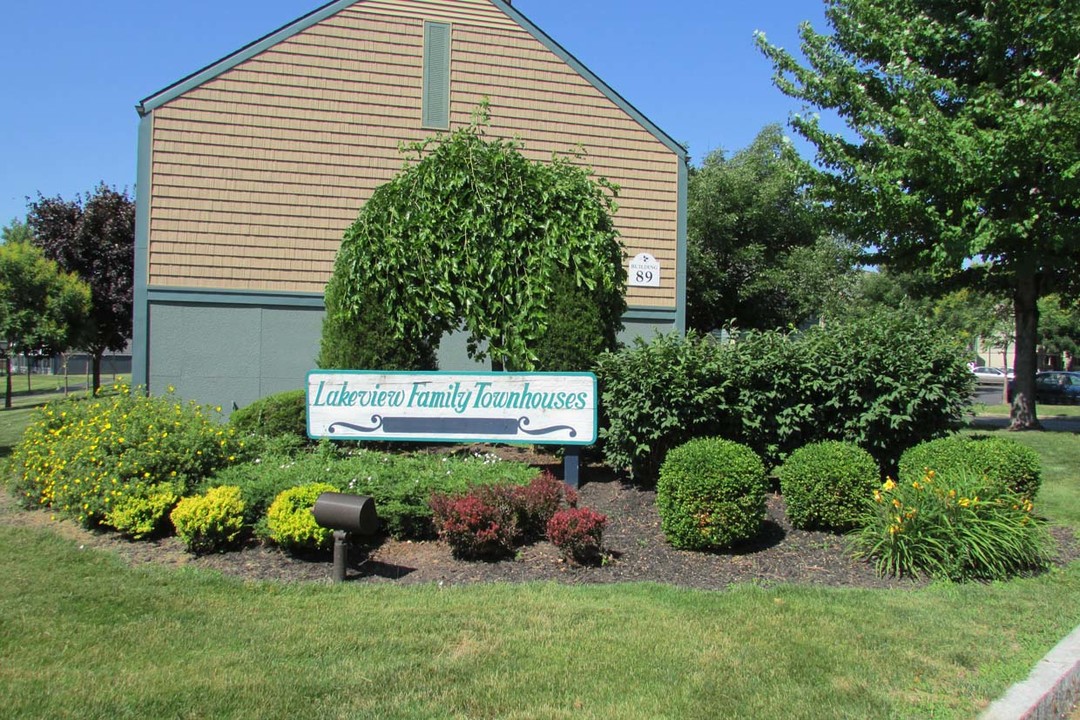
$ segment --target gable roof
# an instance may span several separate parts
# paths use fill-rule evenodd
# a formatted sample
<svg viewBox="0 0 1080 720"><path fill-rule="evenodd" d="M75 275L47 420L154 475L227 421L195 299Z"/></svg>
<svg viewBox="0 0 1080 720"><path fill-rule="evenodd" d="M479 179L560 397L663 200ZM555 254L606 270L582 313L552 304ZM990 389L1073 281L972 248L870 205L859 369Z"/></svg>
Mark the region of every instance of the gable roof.
<svg viewBox="0 0 1080 720"><path fill-rule="evenodd" d="M353 5L363 4L366 0L332 0L326 4L239 49L141 100L135 108L144 117L156 108L220 75L243 62ZM554 40L505 0L488 0L573 69L596 89L629 115L660 142L686 162L688 158L687 150L651 121Z"/></svg>

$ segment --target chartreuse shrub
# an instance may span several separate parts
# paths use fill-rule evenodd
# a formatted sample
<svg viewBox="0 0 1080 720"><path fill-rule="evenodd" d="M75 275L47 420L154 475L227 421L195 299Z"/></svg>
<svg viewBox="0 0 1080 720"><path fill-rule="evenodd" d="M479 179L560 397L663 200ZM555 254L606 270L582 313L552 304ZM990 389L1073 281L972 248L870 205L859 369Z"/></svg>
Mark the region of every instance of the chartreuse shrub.
<svg viewBox="0 0 1080 720"><path fill-rule="evenodd" d="M799 448L784 462L778 473L787 516L794 527L808 529L846 530L856 526L865 509L865 504L880 483L880 470L870 454L856 445L839 441L823 441Z"/></svg>
<svg viewBox="0 0 1080 720"><path fill-rule="evenodd" d="M300 389L273 394L259 399L247 406L234 411L230 417L230 424L239 433L274 437L285 435L297 436L307 441L306 408L306 390Z"/></svg>
<svg viewBox="0 0 1080 720"><path fill-rule="evenodd" d="M138 485L130 492L119 497L106 514L103 523L134 539L144 539L163 530L167 515L180 498L176 484L170 483L163 483L155 485Z"/></svg>
<svg viewBox="0 0 1080 720"><path fill-rule="evenodd" d="M237 540L244 528L244 505L239 488L234 486L219 486L209 490L204 494L192 496L182 499L171 512L170 517L178 535L189 551L197 553L215 552L226 548Z"/></svg>
<svg viewBox="0 0 1080 720"><path fill-rule="evenodd" d="M472 486L498 483L525 484L537 475L536 469L521 463L503 461L492 455L441 455L422 453L407 455L391 454L360 448L341 450L327 442L319 445L314 452L283 456L265 455L246 463L227 467L205 483L207 488L219 485L239 486L245 505L245 522L258 529L272 500L282 491L305 483L326 482L338 491L370 496L374 499L383 531L396 538L428 538L434 534L428 500L432 493L462 493Z"/></svg>
<svg viewBox="0 0 1080 720"><path fill-rule="evenodd" d="M1010 438L982 436L965 436L955 435L922 443L909 449L902 455L899 466L899 478L905 481L917 480L928 470L933 470L940 474L946 474L957 471L967 471L984 476L991 482L995 482L1028 499L1034 499L1041 484L1041 461L1038 453Z"/></svg>
<svg viewBox="0 0 1080 720"><path fill-rule="evenodd" d="M661 468L657 489L657 501L663 533L674 547L693 550L722 549L753 538L759 533L764 516L767 482L763 463L754 451L741 444L718 438L699 438L688 442L670 451Z"/></svg>
<svg viewBox="0 0 1080 720"><path fill-rule="evenodd" d="M1053 543L1042 521L1034 515L1031 501L983 475L965 470L953 470L943 474L930 470L917 479L898 482L889 479L874 493L860 530L853 536L857 555L873 561L880 573L901 576L927 575L950 580L1000 579L1047 566Z"/></svg>
<svg viewBox="0 0 1080 720"><path fill-rule="evenodd" d="M40 408L12 453L13 486L18 497L29 507L52 507L88 526L104 524L138 535L165 516L171 507L161 508L169 491L177 499L214 471L243 459L244 443L220 418L220 410L180 401L170 394L149 397L120 386L115 394L82 399L66 399Z"/></svg>
<svg viewBox="0 0 1080 720"><path fill-rule="evenodd" d="M304 484L282 491L271 504L267 513L266 524L270 539L287 550L298 551L324 549L328 547L332 536L332 530L317 525L312 510L319 495L325 492L336 492L337 488L332 484L319 482Z"/></svg>

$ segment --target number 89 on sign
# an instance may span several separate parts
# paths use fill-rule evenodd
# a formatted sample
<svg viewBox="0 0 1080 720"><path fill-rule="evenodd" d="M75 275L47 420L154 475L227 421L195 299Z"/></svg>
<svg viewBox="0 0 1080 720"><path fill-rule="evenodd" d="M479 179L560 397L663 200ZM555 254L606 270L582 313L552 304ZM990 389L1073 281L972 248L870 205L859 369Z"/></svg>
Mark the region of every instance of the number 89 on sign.
<svg viewBox="0 0 1080 720"><path fill-rule="evenodd" d="M640 253L630 260L628 271L628 286L660 287L660 264L653 256L647 253Z"/></svg>

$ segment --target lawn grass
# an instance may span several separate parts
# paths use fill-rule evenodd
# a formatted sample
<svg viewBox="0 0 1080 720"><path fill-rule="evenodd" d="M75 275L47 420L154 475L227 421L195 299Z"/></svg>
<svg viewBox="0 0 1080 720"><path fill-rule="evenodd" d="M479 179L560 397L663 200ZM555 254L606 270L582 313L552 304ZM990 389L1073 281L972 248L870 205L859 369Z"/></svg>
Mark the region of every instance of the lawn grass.
<svg viewBox="0 0 1080 720"><path fill-rule="evenodd" d="M571 587L552 585L396 588L392 586L246 583L199 571L125 567L114 555L80 550L49 531L0 527L0 683L7 717L98 717L671 718L972 717L1080 621L1080 567L998 585L936 585L920 590L874 591L742 586L719 594L646 585Z"/></svg>
<svg viewBox="0 0 1080 720"><path fill-rule="evenodd" d="M202 570L126 566L112 554L82 549L48 529L11 528L0 521L0 690L6 717L140 718L144 717L613 718L969 718L1027 674L1037 660L1080 622L1080 563L1032 578L986 584L934 584L926 588L883 591L742 585L723 592L690 591L645 584L571 587L552 584L402 587L392 585L242 582ZM1080 434L1047 432L1010 434L1041 452L1045 478L1036 505L1050 520L1080 530L1077 498L1080 494Z"/></svg>
<svg viewBox="0 0 1080 720"><path fill-rule="evenodd" d="M1080 418L1080 405L1053 405L1039 404L1036 409L1037 416L1041 419L1064 418ZM1006 404L984 404L978 403L973 408L973 414L977 417L1010 417L1010 406Z"/></svg>

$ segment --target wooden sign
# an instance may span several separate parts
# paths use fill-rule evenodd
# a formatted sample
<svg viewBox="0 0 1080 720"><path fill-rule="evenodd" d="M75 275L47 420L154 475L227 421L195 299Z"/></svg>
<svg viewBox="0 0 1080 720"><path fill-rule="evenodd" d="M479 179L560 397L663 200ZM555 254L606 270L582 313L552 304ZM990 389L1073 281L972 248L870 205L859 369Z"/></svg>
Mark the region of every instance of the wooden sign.
<svg viewBox="0 0 1080 720"><path fill-rule="evenodd" d="M591 373L530 373L496 372L458 373L330 370L307 373L307 430L309 437L358 440L438 442L525 442L541 444L588 445L597 441L597 378Z"/></svg>

